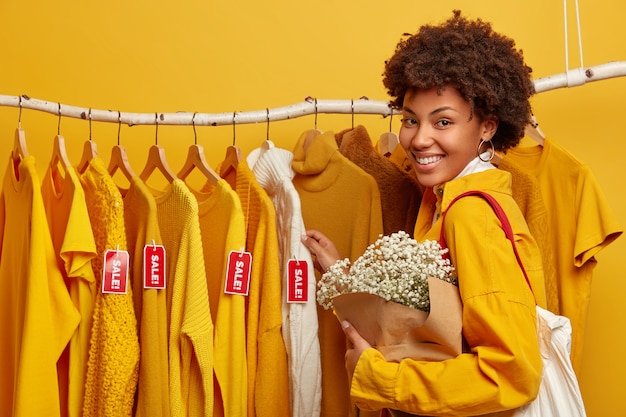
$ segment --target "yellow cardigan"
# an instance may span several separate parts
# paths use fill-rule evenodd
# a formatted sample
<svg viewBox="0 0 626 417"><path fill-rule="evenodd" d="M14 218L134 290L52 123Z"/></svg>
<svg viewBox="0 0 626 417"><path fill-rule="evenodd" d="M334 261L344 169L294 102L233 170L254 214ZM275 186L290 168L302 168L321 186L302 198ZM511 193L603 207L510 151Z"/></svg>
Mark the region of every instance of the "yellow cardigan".
<svg viewBox="0 0 626 417"><path fill-rule="evenodd" d="M479 415L514 409L534 399L539 389L542 365L536 334L535 300L514 257L510 241L505 237L495 213L483 199L478 197L465 197L453 205L446 218L445 235L451 258L459 277L459 287L463 305L463 335L469 346L469 350L453 359L439 362L428 362L406 359L399 363L386 362L381 354L373 348L364 351L356 367L351 386L351 396L361 409L394 408L417 414L436 416L455 415ZM532 284L538 304L545 307L545 299L541 258L536 242L530 234L524 218L511 195L511 179L509 173L497 169L468 175L449 182L437 190L440 209L445 210L452 199L466 190L482 190L496 198L507 214L515 235L517 247ZM415 230L416 240L439 239L441 219L432 224L436 201L433 191L428 189L423 199ZM511 415L512 411L498 415Z"/></svg>

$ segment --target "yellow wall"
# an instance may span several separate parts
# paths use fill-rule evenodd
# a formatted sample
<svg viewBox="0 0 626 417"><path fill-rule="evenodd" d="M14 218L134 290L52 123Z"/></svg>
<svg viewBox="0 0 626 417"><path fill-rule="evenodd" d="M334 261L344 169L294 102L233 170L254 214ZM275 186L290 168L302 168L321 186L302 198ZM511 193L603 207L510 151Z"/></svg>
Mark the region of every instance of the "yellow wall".
<svg viewBox="0 0 626 417"><path fill-rule="evenodd" d="M413 32L420 24L447 18L453 8L460 8L469 16L483 18L516 40L537 78L564 72L563 1L528 0L432 1L399 0L389 3L371 0L349 1L263 1L135 0L83 1L3 0L0 4L0 94L11 95L27 94L31 97L83 107L147 113L183 111L215 113L266 109L301 102L307 95L325 99L356 99L363 96L378 100L388 100L380 80L384 60L389 57L402 32ZM626 104L626 77L538 94L532 102L542 130L591 166L621 222L626 226L626 200L623 183L626 174L623 114ZM626 348L626 265L620 255L626 250L626 238L622 238L598 255L599 262L594 278L580 381L590 417L626 415L626 399L623 394ZM624 24L626 3L616 0L581 1L581 18L585 67L626 59ZM34 154L42 174L50 156L52 139L57 131L57 116L26 109L21 116L30 153ZM140 172L155 136L155 126L122 126L120 139L136 172ZM165 149L169 164L176 172L181 167L188 144L193 143L193 127L160 126L158 140ZM232 126L198 127L198 139L213 167L220 162L232 140ZM302 130L313 127L312 115L294 120L271 123L270 138L280 147L291 149ZM60 125L70 159L77 163L89 133L87 121L63 118ZM18 118L18 109L4 106L0 110L0 155L9 155ZM94 122L92 136L106 161L117 138L117 124ZM245 155L266 137L266 124L237 126L236 140ZM318 115L318 127L323 130L338 130L351 126L350 115ZM388 129L388 121L378 116L356 115L355 124L365 124L374 138ZM580 66L574 19L570 19L570 68ZM570 16L574 16L574 1L569 1Z"/></svg>

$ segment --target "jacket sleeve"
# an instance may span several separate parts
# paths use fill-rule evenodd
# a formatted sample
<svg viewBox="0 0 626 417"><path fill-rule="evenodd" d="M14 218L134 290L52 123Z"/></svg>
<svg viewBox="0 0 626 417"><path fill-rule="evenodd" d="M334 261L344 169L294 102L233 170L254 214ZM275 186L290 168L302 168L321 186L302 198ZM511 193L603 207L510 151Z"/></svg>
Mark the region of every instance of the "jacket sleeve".
<svg viewBox="0 0 626 417"><path fill-rule="evenodd" d="M488 204L479 198L464 198L455 203L446 216L446 238L452 261L458 273L460 291L463 302L463 335L470 349L455 358L439 362L429 362L406 359L399 363L386 362L382 354L372 348L364 351L356 366L351 385L351 397L360 408L368 410L391 408L422 415L478 415L516 408L536 398L541 378L542 364L536 333L536 319L534 298L515 259L510 242L504 235L499 220ZM532 267L541 260L532 248L537 245L529 234L521 216L514 212L511 220L523 261ZM438 239L441 224L439 220L425 238Z"/></svg>

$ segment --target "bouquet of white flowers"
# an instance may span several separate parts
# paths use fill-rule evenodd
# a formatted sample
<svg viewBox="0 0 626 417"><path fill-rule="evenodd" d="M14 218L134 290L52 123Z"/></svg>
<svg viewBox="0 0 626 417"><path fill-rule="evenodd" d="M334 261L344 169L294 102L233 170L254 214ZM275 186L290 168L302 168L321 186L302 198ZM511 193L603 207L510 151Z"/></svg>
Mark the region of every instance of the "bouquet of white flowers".
<svg viewBox="0 0 626 417"><path fill-rule="evenodd" d="M385 299L428 312L430 308L428 277L437 278L456 285L456 277L453 273L455 269L444 255L448 250L443 250L438 242L430 240L419 243L402 230L387 236L382 236L363 253L351 266L347 258L332 265L318 283L317 301L326 309L333 308L333 298L340 294L359 293L375 294Z"/></svg>
<svg viewBox="0 0 626 417"><path fill-rule="evenodd" d="M438 242L429 240L419 243L401 230L388 236L381 236L351 266L348 259L341 260L331 266L318 283L317 300L326 309L333 308L339 320L348 320L371 345L381 351L388 361L398 361L407 357L423 360L442 360L455 356L461 352L461 304L454 268L445 256L447 249L443 250Z"/></svg>

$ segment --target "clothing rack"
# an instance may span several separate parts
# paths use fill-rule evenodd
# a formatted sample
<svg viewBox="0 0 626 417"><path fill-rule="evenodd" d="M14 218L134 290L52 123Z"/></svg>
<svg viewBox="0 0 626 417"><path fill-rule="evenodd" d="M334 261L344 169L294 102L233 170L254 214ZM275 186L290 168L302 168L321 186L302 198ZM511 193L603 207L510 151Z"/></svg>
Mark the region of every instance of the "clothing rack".
<svg viewBox="0 0 626 417"><path fill-rule="evenodd" d="M132 113L109 110L103 110L80 107L32 98L25 95L19 96L0 95L0 106L17 107L42 111L60 116L84 119L103 122L122 123L132 126L137 125L187 125L210 126L259 123L290 119L315 114L378 114L384 117L399 113L397 109L393 109L389 102L374 100L363 97L356 100L319 100L308 96L303 102L281 107L261 110L237 112L217 113L182 112L168 113ZM572 69L562 73L540 78L534 81L536 93L564 87L572 87L595 81L622 76L626 76L626 61L615 61L596 66Z"/></svg>

